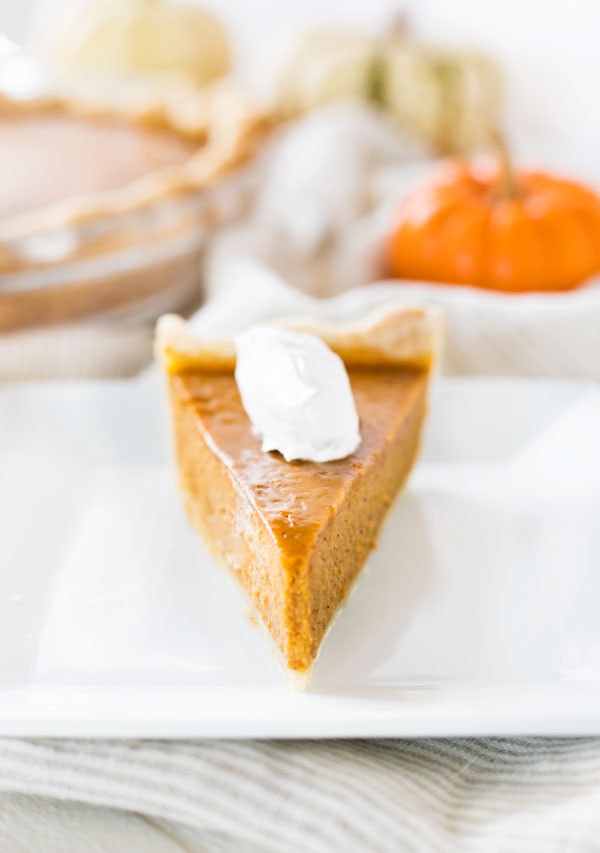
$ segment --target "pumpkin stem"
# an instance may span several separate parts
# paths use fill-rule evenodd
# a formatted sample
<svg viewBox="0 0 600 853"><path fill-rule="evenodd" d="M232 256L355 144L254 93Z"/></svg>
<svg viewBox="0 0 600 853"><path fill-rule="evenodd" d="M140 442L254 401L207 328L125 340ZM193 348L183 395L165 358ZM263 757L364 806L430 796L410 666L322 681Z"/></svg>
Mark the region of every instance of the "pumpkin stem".
<svg viewBox="0 0 600 853"><path fill-rule="evenodd" d="M518 188L514 169L505 138L501 132L497 130L491 133L490 137L491 145L495 152L498 163L499 169L500 188L503 196L510 198L515 198L518 194Z"/></svg>

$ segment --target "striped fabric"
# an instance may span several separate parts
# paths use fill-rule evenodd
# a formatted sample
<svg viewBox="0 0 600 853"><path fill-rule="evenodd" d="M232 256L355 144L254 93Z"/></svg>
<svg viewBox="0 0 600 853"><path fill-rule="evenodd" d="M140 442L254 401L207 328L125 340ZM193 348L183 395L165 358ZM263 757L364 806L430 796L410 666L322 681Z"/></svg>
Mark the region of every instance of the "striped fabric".
<svg viewBox="0 0 600 853"><path fill-rule="evenodd" d="M523 739L390 741L206 742L0 741L0 789L8 792L123 810L145 818L179 844L173 849L223 851L301 851L307 853L338 851L538 851L544 853L600 850L600 739Z"/></svg>
<svg viewBox="0 0 600 853"><path fill-rule="evenodd" d="M134 375L149 363L152 357L153 325L115 323L111 324L84 324L47 330L30 330L8 335L0 335L0 381L125 377Z"/></svg>

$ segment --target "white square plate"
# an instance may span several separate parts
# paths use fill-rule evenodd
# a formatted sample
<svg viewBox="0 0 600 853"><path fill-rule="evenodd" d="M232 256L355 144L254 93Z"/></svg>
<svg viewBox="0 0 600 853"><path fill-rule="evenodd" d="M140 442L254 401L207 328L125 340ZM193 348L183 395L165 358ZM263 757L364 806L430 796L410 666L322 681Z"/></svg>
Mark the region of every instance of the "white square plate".
<svg viewBox="0 0 600 853"><path fill-rule="evenodd" d="M290 692L262 635L248 619L234 583L216 568L185 521L166 455L161 393L154 375L138 381L5 387L0 397L0 734L36 736L255 737L406 736L477 734L600 734L600 388L585 384L490 381L444 381L435 388L424 450L407 489L391 511L378 546L323 648L308 694Z"/></svg>

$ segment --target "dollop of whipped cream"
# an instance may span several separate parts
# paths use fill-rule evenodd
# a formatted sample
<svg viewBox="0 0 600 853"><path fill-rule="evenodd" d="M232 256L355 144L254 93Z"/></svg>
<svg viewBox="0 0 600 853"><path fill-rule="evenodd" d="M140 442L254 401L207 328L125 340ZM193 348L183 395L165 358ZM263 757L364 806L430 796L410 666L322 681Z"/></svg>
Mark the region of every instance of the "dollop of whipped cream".
<svg viewBox="0 0 600 853"><path fill-rule="evenodd" d="M236 379L243 406L262 442L262 451L279 451L287 461L298 460L325 462L344 458L356 450L361 441L358 416L348 376L342 359L316 336L267 325L255 325L236 336Z"/></svg>

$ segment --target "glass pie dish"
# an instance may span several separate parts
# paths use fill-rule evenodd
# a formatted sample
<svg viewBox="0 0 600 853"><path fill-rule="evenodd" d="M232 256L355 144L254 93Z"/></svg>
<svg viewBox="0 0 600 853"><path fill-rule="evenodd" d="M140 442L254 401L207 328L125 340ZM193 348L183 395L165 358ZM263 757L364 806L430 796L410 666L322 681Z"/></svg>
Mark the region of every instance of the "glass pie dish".
<svg viewBox="0 0 600 853"><path fill-rule="evenodd" d="M164 311L189 312L202 301L201 260L210 237L223 225L243 215L253 195L257 157L272 128L270 117L249 103L233 81L224 79L202 88L182 86L179 82L162 86L142 80L101 91L92 88L53 88L48 83L30 86L26 93L10 91L0 74L0 277L0 357L21 340L54 336L88 326L96 335L100 326L129 333L136 324L145 326L144 360L150 356L151 324ZM0 378L21 377L22 371L8 370L0 363ZM46 365L40 363L30 375L47 375Z"/></svg>

